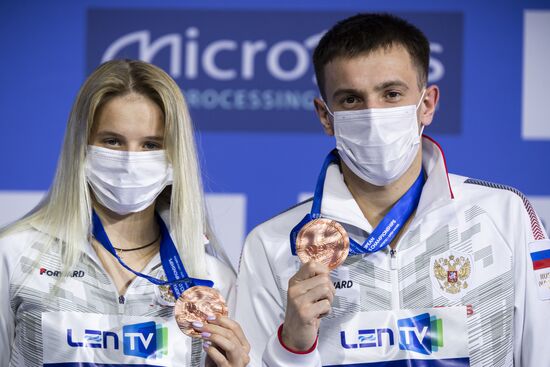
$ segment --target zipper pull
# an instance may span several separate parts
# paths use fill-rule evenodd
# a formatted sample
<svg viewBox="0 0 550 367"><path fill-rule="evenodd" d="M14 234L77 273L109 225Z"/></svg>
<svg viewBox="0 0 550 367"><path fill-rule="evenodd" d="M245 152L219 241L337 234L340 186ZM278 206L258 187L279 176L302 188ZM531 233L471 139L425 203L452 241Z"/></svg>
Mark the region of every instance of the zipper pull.
<svg viewBox="0 0 550 367"><path fill-rule="evenodd" d="M397 259L396 254L397 256L397 251L394 249L390 249L390 269L393 270L397 270L398 266L397 265Z"/></svg>

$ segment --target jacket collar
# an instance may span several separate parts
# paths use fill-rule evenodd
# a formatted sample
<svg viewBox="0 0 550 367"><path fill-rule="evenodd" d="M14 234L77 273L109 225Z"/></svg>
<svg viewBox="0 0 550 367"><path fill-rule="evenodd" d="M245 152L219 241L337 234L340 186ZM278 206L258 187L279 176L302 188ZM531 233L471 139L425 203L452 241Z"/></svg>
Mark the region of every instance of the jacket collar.
<svg viewBox="0 0 550 367"><path fill-rule="evenodd" d="M422 164L427 176L416 212L415 217L420 218L432 208L453 199L454 197L447 170L445 158L441 148L437 142L428 136L423 135L422 146ZM357 227L368 233L372 232L373 228L363 214L344 181L344 179L338 165L332 164L327 170L322 201L321 212L323 216Z"/></svg>

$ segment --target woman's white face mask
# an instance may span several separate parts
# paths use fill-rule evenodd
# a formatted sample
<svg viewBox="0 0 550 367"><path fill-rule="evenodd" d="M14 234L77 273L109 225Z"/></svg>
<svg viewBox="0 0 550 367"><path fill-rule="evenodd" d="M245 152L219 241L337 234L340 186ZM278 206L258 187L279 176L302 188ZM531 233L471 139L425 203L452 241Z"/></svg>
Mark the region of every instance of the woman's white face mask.
<svg viewBox="0 0 550 367"><path fill-rule="evenodd" d="M377 186L384 186L394 182L403 175L412 163L418 151L423 125L419 135L418 126L417 111L424 97L425 89L418 104L398 107L384 108L377 108L349 111L337 111L332 113L325 104L328 112L333 117L334 131L337 149L341 158L349 169L363 180Z"/></svg>
<svg viewBox="0 0 550 367"><path fill-rule="evenodd" d="M89 145L87 150L86 167L86 174L87 180L97 200L104 206L112 211L121 215L144 210L151 205L166 186L172 184L173 174L171 165L167 160L165 150L160 150L139 152L115 150Z"/></svg>

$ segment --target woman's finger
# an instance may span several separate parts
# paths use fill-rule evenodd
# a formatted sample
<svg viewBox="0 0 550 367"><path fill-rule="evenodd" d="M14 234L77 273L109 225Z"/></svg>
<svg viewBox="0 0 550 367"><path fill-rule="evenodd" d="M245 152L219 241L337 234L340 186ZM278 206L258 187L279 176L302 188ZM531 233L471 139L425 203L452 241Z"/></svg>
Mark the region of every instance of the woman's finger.
<svg viewBox="0 0 550 367"><path fill-rule="evenodd" d="M237 337L233 332L231 329L222 326L211 324L207 324L203 326L203 327L199 329L195 328L197 330L201 332L201 337L203 338L207 338L211 335L213 334L217 334L222 336L229 340L231 340L236 339L239 344L240 342Z"/></svg>
<svg viewBox="0 0 550 367"><path fill-rule="evenodd" d="M217 334L213 334L205 339L209 341L223 354L225 354L225 357L231 366L243 366L247 364L249 359L248 354L243 347L235 337L232 341L227 339L221 335Z"/></svg>
<svg viewBox="0 0 550 367"><path fill-rule="evenodd" d="M247 353L250 351L250 345L239 323L236 322L227 317L222 316L208 321L210 325L215 325L231 330L233 334L237 337L240 343L245 349Z"/></svg>
<svg viewBox="0 0 550 367"><path fill-rule="evenodd" d="M229 366L229 363L224 355L214 346L208 341L207 341L203 343L203 348L207 355L215 365L219 367L224 366Z"/></svg>

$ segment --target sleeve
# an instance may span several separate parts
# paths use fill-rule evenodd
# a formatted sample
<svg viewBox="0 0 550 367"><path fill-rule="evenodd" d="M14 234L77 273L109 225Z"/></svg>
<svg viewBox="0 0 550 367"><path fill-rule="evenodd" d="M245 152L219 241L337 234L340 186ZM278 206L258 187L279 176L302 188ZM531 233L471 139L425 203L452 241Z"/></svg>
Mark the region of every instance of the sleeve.
<svg viewBox="0 0 550 367"><path fill-rule="evenodd" d="M315 346L309 351L305 353L295 353L286 348L281 342L278 331L284 319L285 308L272 266L267 254L264 242L255 230L248 236L242 252L237 283L235 318L242 326L251 346L250 356L251 360L250 366L255 367L263 366L270 367L291 367L298 366L321 367L320 356Z"/></svg>
<svg viewBox="0 0 550 367"><path fill-rule="evenodd" d="M11 306L10 287L11 275L13 272L14 265L12 256L9 255L14 253L7 250L9 238L3 237L5 238L0 238L0 357L0 367L8 367L11 357L11 352L15 331L15 316Z"/></svg>
<svg viewBox="0 0 550 367"><path fill-rule="evenodd" d="M516 292L515 299L515 315L514 325L515 329L514 352L514 365L523 367L550 366L550 349L548 345L548 338L550 334L550 241L542 226L540 221L530 203L524 198L522 207L522 235L516 244L515 269Z"/></svg>

